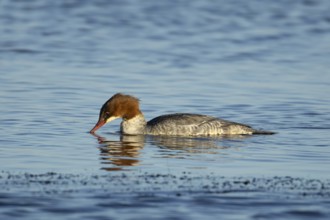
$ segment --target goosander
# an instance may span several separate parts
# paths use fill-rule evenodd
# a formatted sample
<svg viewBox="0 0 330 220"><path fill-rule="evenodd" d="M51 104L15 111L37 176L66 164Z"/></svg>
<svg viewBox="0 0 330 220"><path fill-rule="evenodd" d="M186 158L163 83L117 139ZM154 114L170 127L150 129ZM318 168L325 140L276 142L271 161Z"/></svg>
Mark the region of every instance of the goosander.
<svg viewBox="0 0 330 220"><path fill-rule="evenodd" d="M155 135L191 136L205 136L228 135L241 135L264 134L274 134L274 132L269 131L257 130L247 125L229 121L210 116L198 114L182 113L170 114L159 116L147 122L146 121L139 107L139 99L133 96L117 93L104 103L99 114L99 120L90 132L93 133L105 124L118 118L122 118L121 126L120 130L122 134L136 135L140 134Z"/></svg>

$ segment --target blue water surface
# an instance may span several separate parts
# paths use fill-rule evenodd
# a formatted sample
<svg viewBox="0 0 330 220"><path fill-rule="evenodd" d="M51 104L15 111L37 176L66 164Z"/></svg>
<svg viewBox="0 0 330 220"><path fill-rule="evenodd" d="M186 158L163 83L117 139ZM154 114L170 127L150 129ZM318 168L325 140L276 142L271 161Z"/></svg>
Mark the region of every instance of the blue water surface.
<svg viewBox="0 0 330 220"><path fill-rule="evenodd" d="M152 217L157 218L205 219L215 217L230 219L300 219L304 218L325 219L329 218L329 187L330 150L329 146L330 114L329 94L330 90L330 2L325 0L263 1L196 1L142 1L138 0L58 1L16 1L5 0L0 2L0 133L0 156L2 189L0 193L1 208L0 214L3 218L50 219L63 215L69 219L100 219L119 216L124 219ZM88 132L97 122L100 106L117 91L133 95L141 99L141 109L148 120L161 114L184 112L207 114L233 121L249 124L256 128L278 132L270 136L195 138L173 137L129 137L118 134L120 120L104 126L94 137ZM212 185L209 176L217 178L214 183L226 178L234 183L237 178L261 178L257 185L264 185L276 177L323 181L317 199L283 199L291 189L253 193L258 187L242 192L236 188L227 196L204 192L203 185ZM126 194L105 183L109 197L103 197L104 184L96 183L96 188L79 189L84 184L70 185L71 197L75 202L74 208L66 197L41 195L31 192L47 192L46 181L54 175L63 176L70 182L97 176L101 179L131 177L134 181L124 187L133 188L144 196ZM152 187L140 188L135 181L140 181L142 177L153 179ZM170 175L171 187L167 188L167 183L152 175ZM55 192L66 192L64 182L56 182ZM198 178L197 182L174 182L174 178ZM188 186L190 194L179 198L181 186ZM30 180L44 174L49 176L36 185ZM126 202L131 208L117 204L118 200ZM103 209L121 206L109 212ZM233 204L219 209L219 204ZM128 214L140 209L135 216ZM91 206L90 213L82 211ZM151 199L145 195L154 195Z"/></svg>

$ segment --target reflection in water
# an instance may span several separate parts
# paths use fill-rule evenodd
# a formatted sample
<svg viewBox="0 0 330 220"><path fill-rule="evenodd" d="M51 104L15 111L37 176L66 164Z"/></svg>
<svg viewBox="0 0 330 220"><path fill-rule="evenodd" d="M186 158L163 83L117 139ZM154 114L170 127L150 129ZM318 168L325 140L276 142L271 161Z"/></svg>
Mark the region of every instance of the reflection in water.
<svg viewBox="0 0 330 220"><path fill-rule="evenodd" d="M144 145L144 140L145 136L141 135L121 135L119 141L106 140L106 138L93 134L97 138L100 145L99 150L100 148L100 158L102 164L113 165L109 167L103 167L102 169L110 171L122 170L125 166L135 166L139 165L139 159L140 151Z"/></svg>
<svg viewBox="0 0 330 220"><path fill-rule="evenodd" d="M221 151L225 149L232 148L232 146L226 145L223 143L225 140L229 140L233 141L247 138L250 136L242 135L236 135L234 136L228 136L206 137L202 137L198 138L194 137L183 137L175 136L171 137L161 136L151 136L151 143L163 149L171 150L175 151L178 157L182 158L182 154L178 153L181 152L187 154L193 153L204 154L217 154L221 153ZM168 153L167 157L168 156L175 157L177 156L172 153ZM169 152L171 151L166 151Z"/></svg>
<svg viewBox="0 0 330 220"><path fill-rule="evenodd" d="M113 171L122 170L126 167L140 165L141 155L141 151L144 146L146 138L150 145L158 146L161 150L161 155L165 158L184 158L193 154L221 154L226 149L234 147L227 144L232 142L237 148L237 140L245 139L250 136L227 136L202 138L190 137L166 136L156 136L134 135L120 135L120 140L117 141L113 140L107 140L106 138L93 134L97 138L99 145L101 163L107 166L101 168L108 171Z"/></svg>

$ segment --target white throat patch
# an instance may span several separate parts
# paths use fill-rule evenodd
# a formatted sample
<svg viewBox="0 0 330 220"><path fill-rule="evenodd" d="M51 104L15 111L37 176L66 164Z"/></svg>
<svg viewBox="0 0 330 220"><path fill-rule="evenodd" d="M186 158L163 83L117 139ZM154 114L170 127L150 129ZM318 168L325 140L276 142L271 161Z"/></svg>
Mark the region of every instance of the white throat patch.
<svg viewBox="0 0 330 220"><path fill-rule="evenodd" d="M116 116L112 116L110 117L106 120L106 123L110 122L121 117Z"/></svg>

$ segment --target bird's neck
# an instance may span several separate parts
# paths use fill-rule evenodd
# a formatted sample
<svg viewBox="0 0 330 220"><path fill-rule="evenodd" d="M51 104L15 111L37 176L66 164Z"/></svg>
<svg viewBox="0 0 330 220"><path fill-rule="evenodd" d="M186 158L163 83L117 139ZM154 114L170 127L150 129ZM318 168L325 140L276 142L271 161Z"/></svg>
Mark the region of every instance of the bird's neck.
<svg viewBox="0 0 330 220"><path fill-rule="evenodd" d="M124 134L133 134L131 135L140 134L144 134L145 132L146 126L146 122L144 117L142 113L141 113L130 119L126 120L123 119L122 123L121 124L121 132Z"/></svg>

